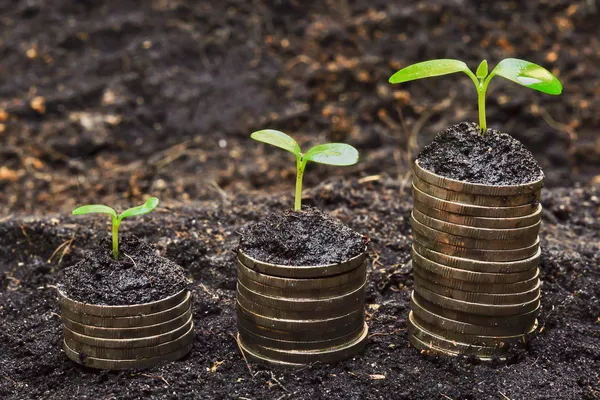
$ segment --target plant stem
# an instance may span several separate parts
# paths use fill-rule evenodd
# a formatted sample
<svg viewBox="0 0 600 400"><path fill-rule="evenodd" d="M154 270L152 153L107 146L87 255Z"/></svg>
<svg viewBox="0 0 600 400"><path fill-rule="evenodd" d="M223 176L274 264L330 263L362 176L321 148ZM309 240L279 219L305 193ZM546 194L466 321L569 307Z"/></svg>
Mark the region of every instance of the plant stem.
<svg viewBox="0 0 600 400"><path fill-rule="evenodd" d="M120 222L117 218L113 217L112 220L112 244L113 254L115 259L118 260L119 253L118 236L118 230L120 223Z"/></svg>
<svg viewBox="0 0 600 400"><path fill-rule="evenodd" d="M484 86L484 82L482 80L477 87L478 97L479 122L481 135L484 135L487 131L486 117L485 110L485 96L487 85Z"/></svg>
<svg viewBox="0 0 600 400"><path fill-rule="evenodd" d="M294 210L297 211L301 209L301 205L302 183L303 175L307 161L301 157L297 157L297 173L296 186L295 201L295 205Z"/></svg>

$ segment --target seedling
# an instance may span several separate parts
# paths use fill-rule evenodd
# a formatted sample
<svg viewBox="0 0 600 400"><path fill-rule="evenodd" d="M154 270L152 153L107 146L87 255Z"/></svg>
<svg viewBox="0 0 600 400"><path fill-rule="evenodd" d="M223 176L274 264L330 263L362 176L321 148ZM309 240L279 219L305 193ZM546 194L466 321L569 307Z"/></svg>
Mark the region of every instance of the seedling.
<svg viewBox="0 0 600 400"><path fill-rule="evenodd" d="M523 60L511 58L503 59L488 75L488 67L486 59L482 61L474 74L463 61L451 59L441 59L426 61L411 65L400 70L390 77L389 82L395 84L430 77L445 75L457 72L465 72L475 84L478 95L479 123L482 135L487 131L485 111L485 96L489 83L494 76L501 76L520 85L552 95L559 95L562 91L562 85L554 75L544 68L536 64Z"/></svg>
<svg viewBox="0 0 600 400"><path fill-rule="evenodd" d="M267 143L290 152L296 156L297 164L296 190L295 197L295 210L301 210L301 204L302 180L307 161L311 161L323 164L342 166L347 166L356 164L359 158L358 151L353 147L349 145L341 143L330 143L313 146L307 153L302 153L300 147L293 138L282 132L275 130L261 130L251 134L251 138L261 142Z"/></svg>
<svg viewBox="0 0 600 400"><path fill-rule="evenodd" d="M110 214L112 221L112 247L114 258L118 259L119 254L118 241L118 229L123 219L127 217L142 215L149 213L155 209L158 206L159 202L158 198L153 197L149 199L142 205L128 209L123 212L118 216L116 212L113 208L103 205L87 205L76 208L72 213L74 215L80 215L94 213L99 213Z"/></svg>

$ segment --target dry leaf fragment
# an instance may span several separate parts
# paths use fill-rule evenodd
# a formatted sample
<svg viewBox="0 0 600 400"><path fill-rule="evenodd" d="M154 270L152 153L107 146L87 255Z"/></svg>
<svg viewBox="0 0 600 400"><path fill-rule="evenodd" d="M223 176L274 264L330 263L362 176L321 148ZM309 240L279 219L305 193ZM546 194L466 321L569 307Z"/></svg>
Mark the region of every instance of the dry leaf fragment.
<svg viewBox="0 0 600 400"><path fill-rule="evenodd" d="M373 375L369 375L372 380L381 380L386 379L386 376L381 374L371 374Z"/></svg>

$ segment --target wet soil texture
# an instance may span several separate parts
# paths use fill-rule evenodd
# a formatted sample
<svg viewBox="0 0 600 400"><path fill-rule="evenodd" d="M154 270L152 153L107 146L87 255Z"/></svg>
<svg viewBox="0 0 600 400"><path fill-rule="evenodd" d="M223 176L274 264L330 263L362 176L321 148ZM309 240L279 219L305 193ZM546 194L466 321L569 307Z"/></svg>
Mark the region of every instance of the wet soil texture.
<svg viewBox="0 0 600 400"><path fill-rule="evenodd" d="M112 251L112 243L110 239L104 239L93 251L88 251L83 259L74 265L60 272L58 287L71 299L89 304L102 305L132 305L146 303L163 299L179 292L185 288L188 282L183 269L168 259L159 256L154 248L136 237L121 239L119 245L119 259L115 260Z"/></svg>
<svg viewBox="0 0 600 400"><path fill-rule="evenodd" d="M543 176L538 164L530 151L525 148L523 144L509 135L490 128L485 134L481 134L478 125L474 123L460 123L446 129L436 136L434 140L425 146L417 158L422 167L441 176L461 181L490 185L517 185L537 181Z"/></svg>
<svg viewBox="0 0 600 400"><path fill-rule="evenodd" d="M60 348L62 334L55 285L58 272L84 259L87 249L107 234L107 221L91 217L88 225L81 223L81 217L11 218L0 222L0 326L0 398L13 399L45 398L52 399L114 397L121 399L145 398L286 399L381 399L390 398L418 400L441 399L537 399L560 398L565 400L596 399L600 390L600 252L600 187L543 190L543 207L541 277L543 284L539 329L525 349L514 352L507 363L482 363L469 359L440 359L424 356L408 345L406 328L413 280L411 270L403 266L410 258L411 237L409 219L412 207L408 188L393 179L366 182L333 180L306 191L306 203L316 206L371 238L366 310L370 333L364 355L332 366L314 365L301 371L272 370L256 364L246 365L235 341L235 260L241 222L255 224L274 210L283 210L290 205L279 197L267 195L241 195L226 202L208 201L158 211L122 224L123 235L135 235L156 244L161 254L182 266L193 279L195 342L192 352L185 360L143 371L117 373L88 370L70 362Z"/></svg>
<svg viewBox="0 0 600 400"><path fill-rule="evenodd" d="M395 179L405 178L419 149L445 128L463 121L477 121L476 90L464 73L391 86L387 80L395 71L410 64L432 58L458 58L474 68L485 58L492 67L505 57L525 58L549 69L561 79L565 90L561 96L549 96L498 78L491 83L487 97L488 126L510 134L532 151L546 175L546 186L564 186L592 180L600 173L600 76L599 7L597 2L561 0L538 2L492 1L406 1L360 0L351 2L202 0L156 1L4 1L0 1L2 68L0 76L0 216L18 212L70 212L75 206L99 201L119 208L141 203L148 192L164 201L215 200L225 195L254 189L279 190L291 198L295 174L294 158L249 139L250 132L271 127L292 134L303 148L329 141L343 141L356 147L362 155L359 164L345 169L309 164L304 186L313 187L329 176L365 176L384 173Z"/></svg>
<svg viewBox="0 0 600 400"><path fill-rule="evenodd" d="M239 248L251 257L261 261L274 264L298 266L316 266L334 264L349 260L365 251L368 239L331 217L312 207L305 207L300 211L287 210L282 213L269 213L263 220L242 230Z"/></svg>

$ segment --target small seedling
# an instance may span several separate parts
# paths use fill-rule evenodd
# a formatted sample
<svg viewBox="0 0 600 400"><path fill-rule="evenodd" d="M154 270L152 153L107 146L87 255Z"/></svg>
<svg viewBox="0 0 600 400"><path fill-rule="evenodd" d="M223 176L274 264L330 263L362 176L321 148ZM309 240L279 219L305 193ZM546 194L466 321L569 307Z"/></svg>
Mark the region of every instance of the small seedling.
<svg viewBox="0 0 600 400"><path fill-rule="evenodd" d="M342 166L347 166L356 164L359 158L358 151L353 147L349 145L341 143L330 143L313 146L307 153L302 153L300 147L293 138L282 132L275 130L261 130L251 134L251 138L261 142L267 143L290 152L296 156L297 164L297 171L295 201L295 210L301 210L301 203L302 181L305 168L308 161L331 165Z"/></svg>
<svg viewBox="0 0 600 400"><path fill-rule="evenodd" d="M552 95L559 95L562 91L562 85L554 75L544 68L536 64L523 60L511 58L503 59L488 75L488 67L486 59L482 61L474 74L463 61L451 59L439 59L422 62L408 66L400 70L390 77L389 82L393 84L406 82L423 78L445 75L457 72L464 72L471 78L475 85L478 93L479 125L483 135L487 130L485 111L485 96L489 83L494 76L501 76L520 85Z"/></svg>
<svg viewBox="0 0 600 400"><path fill-rule="evenodd" d="M149 199L142 205L128 209L123 212L118 216L116 212L113 208L103 205L87 205L76 208L72 213L74 215L80 215L94 213L100 213L109 214L112 219L112 246L114 258L118 259L119 254L118 239L118 229L123 219L127 217L142 215L149 213L155 209L158 206L159 202L158 198L153 197Z"/></svg>

